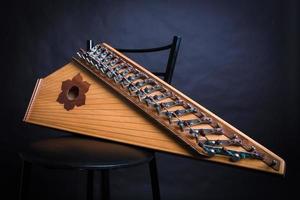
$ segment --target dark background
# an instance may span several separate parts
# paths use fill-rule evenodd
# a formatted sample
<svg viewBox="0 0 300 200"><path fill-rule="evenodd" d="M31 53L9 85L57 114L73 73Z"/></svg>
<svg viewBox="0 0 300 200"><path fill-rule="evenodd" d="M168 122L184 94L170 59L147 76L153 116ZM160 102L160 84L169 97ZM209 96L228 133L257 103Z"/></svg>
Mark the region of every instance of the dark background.
<svg viewBox="0 0 300 200"><path fill-rule="evenodd" d="M1 92L0 175L0 199L17 199L21 164L17 152L31 142L39 139L60 136L61 132L22 123L22 119L29 101L36 79L47 75L67 63L78 49L85 46L86 39L92 39L98 42L106 42L116 47L131 48L139 48L159 46L169 43L175 34L182 36L182 43L174 76L173 85L186 94L247 134L286 160L287 164L286 177L282 177L205 162L159 153L158 160L162 199L290 199L294 193L298 196L296 188L299 172L297 160L299 156L299 70L299 1L259 0L243 1L94 1L9 1L1 3ZM56 170L52 171L35 166L32 181L31 199L81 199L85 197L85 177L83 172ZM112 171L112 199L151 199L151 188L147 166L140 166L134 168ZM155 54L134 57L138 62L152 70L165 66L167 53Z"/></svg>

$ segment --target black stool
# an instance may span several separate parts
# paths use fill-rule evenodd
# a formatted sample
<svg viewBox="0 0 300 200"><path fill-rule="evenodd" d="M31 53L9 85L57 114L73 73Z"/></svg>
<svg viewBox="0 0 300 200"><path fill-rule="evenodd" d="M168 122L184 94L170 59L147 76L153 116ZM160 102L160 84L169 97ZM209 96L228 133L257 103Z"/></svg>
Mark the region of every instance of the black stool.
<svg viewBox="0 0 300 200"><path fill-rule="evenodd" d="M149 163L151 182L152 187L153 199L159 200L160 196L158 176L157 172L155 154L153 151L148 150L123 144L116 143L94 138L79 136L71 136L67 137L62 137L51 139L41 140L30 144L28 149L20 153L20 156L22 160L22 169L20 189L20 199L29 199L28 194L30 174L32 164L37 164L45 167L59 169L70 169L87 170L87 200L93 200L93 193L94 173L97 169L101 171L102 183L102 199L110 199L109 182L109 170L119 168L129 167L146 163ZM117 49L122 52L133 53L156 52L154 51L170 50L167 66L165 72L153 72L158 76L164 77L164 80L169 83L171 82L181 40L178 36L174 36L172 43L162 47L146 49ZM89 39L88 44L88 48L92 47L92 43Z"/></svg>
<svg viewBox="0 0 300 200"><path fill-rule="evenodd" d="M70 169L87 170L87 199L93 199L93 192L94 174L95 170L100 170L102 179L102 199L109 199L110 195L109 188L109 170L112 169L129 167L145 163L149 163L153 195L155 199L159 199L159 186L157 176L156 163L154 155L151 151L144 149L112 142L83 136L70 136L66 137L62 137L42 140L31 144L28 149L19 154L23 161L21 186L20 197L25 199L28 198L28 188L30 179L31 167L33 163L49 168L62 169Z"/></svg>

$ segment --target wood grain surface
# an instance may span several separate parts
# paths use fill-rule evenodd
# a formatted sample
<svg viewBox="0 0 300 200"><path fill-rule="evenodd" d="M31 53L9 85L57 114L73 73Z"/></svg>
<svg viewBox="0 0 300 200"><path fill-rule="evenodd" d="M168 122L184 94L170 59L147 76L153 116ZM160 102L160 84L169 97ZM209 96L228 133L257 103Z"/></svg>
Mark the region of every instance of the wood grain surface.
<svg viewBox="0 0 300 200"><path fill-rule="evenodd" d="M228 161L228 157L220 156L215 156L210 158L192 153L186 146L175 138L164 128L141 112L120 95L108 87L104 83L97 79L74 62L70 62L58 70L46 77L38 80L26 113L24 119L27 122L80 134L92 136L143 147L165 152L181 155L197 159L202 159L252 169L283 175L285 171L285 161L267 149L200 105L197 104L212 116L222 122L222 125L228 127L239 134L241 134L280 161L279 170L275 170L270 167L260 160L250 159L243 159L237 162ZM83 81L86 81L91 84L89 90L86 94L86 98L85 105L78 107L68 111L64 109L63 105L57 102L57 98L61 91L62 82L66 80L71 79L79 73L83 77ZM233 147L238 150L242 147ZM197 103L185 96L195 104ZM178 92L176 89L170 86Z"/></svg>

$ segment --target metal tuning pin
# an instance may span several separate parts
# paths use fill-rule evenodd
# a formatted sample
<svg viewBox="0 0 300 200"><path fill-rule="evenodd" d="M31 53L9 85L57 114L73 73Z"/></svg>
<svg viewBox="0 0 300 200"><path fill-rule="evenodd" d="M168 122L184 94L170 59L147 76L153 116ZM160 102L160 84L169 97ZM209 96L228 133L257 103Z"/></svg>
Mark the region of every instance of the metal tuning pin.
<svg viewBox="0 0 300 200"><path fill-rule="evenodd" d="M103 63L104 63L108 65L110 64L110 60L111 62L114 57L115 56L111 53L108 53L106 57L103 59Z"/></svg>
<svg viewBox="0 0 300 200"><path fill-rule="evenodd" d="M83 51L85 50L81 49L77 52L77 55L81 58L85 60L87 56L87 53Z"/></svg>
<svg viewBox="0 0 300 200"><path fill-rule="evenodd" d="M165 115L168 119L170 124L171 122L172 124L172 120L174 117L178 117L186 115L192 113L196 113L197 111L197 110L188 104L186 105L188 106L184 106L188 108L179 110L172 111L168 111L164 112Z"/></svg>
<svg viewBox="0 0 300 200"><path fill-rule="evenodd" d="M125 69L121 74L123 76L123 80L120 82L123 87L128 87L134 80L131 78L131 80L127 78L131 77L129 75L129 77L125 77L130 73L136 74L140 73L139 71L133 68L127 68L129 69Z"/></svg>
<svg viewBox="0 0 300 200"><path fill-rule="evenodd" d="M236 135L235 136L235 137L229 139L232 141L239 141L239 146L243 147L244 149L250 152L254 152L256 149L251 143L245 142L246 141L242 139Z"/></svg>
<svg viewBox="0 0 300 200"><path fill-rule="evenodd" d="M87 53L91 53L95 54L95 52L96 52L101 48L102 48L100 44L97 44L93 46L93 41L91 40L87 40L87 50L86 48Z"/></svg>
<svg viewBox="0 0 300 200"><path fill-rule="evenodd" d="M114 80L116 83L120 82L123 78L124 77L117 72L116 68L112 68L112 66L108 66L110 67L106 67L110 70L108 71L107 71L106 75L110 78L114 78Z"/></svg>
<svg viewBox="0 0 300 200"><path fill-rule="evenodd" d="M168 91L165 92L159 95L154 95L153 98L155 101L159 101L164 99L173 97L174 96L172 92Z"/></svg>
<svg viewBox="0 0 300 200"><path fill-rule="evenodd" d="M199 141L198 144L199 146L203 148L203 149L207 154L209 156L213 156L216 154L227 156L231 159L230 160L234 162L239 161L239 160L248 158L253 159L258 159L262 160L264 156L257 152L242 152L234 150L230 150L223 147L216 147L209 145L204 144L203 141Z"/></svg>
<svg viewBox="0 0 300 200"><path fill-rule="evenodd" d="M128 65L127 68L126 68L120 73L122 76L126 76L127 75L131 72L134 71L134 68Z"/></svg>
<svg viewBox="0 0 300 200"><path fill-rule="evenodd" d="M99 54L98 59L101 61L103 61L109 53L106 49L102 49L104 50Z"/></svg>
<svg viewBox="0 0 300 200"><path fill-rule="evenodd" d="M229 140L225 140L221 142L219 141L221 144L219 145L226 146L239 146L243 147L246 151L250 152L254 152L256 149L252 144L247 142L235 134L233 134L226 132L226 135L225 133L221 126L217 123L211 123L213 124L209 124L214 128L210 129L199 129L199 135L200 135L204 137L209 134L220 135L224 135L229 138ZM219 143L216 141L215 145L217 145ZM198 131L196 130L191 130L191 132L194 131ZM213 143L214 143L214 141L210 141Z"/></svg>
<svg viewBox="0 0 300 200"><path fill-rule="evenodd" d="M163 113L166 114L164 115L168 118L170 125L172 122L172 120L174 116L175 118L174 113L173 111L167 111Z"/></svg>
<svg viewBox="0 0 300 200"><path fill-rule="evenodd" d="M199 133L199 129L194 129L190 128L189 133L188 131L189 135L191 135L193 137L198 138L200 134Z"/></svg>
<svg viewBox="0 0 300 200"><path fill-rule="evenodd" d="M187 108L188 106L188 108L180 110L177 110L173 112L178 116L181 116L186 115L192 113L196 113L197 111L197 109L188 104Z"/></svg>
<svg viewBox="0 0 300 200"><path fill-rule="evenodd" d="M210 124L212 121L212 119L207 117L204 117L200 119L183 120L178 121L178 123L177 123L181 130L182 131L184 131L185 128L188 127L196 125L205 124Z"/></svg>
<svg viewBox="0 0 300 200"><path fill-rule="evenodd" d="M115 57L110 63L110 64L112 67L118 63L119 62L119 58Z"/></svg>
<svg viewBox="0 0 300 200"><path fill-rule="evenodd" d="M160 104L159 104L154 104L153 106L155 109L158 115L159 113L160 115L162 108Z"/></svg>
<svg viewBox="0 0 300 200"><path fill-rule="evenodd" d="M113 78L116 83L118 83L123 80L123 76L117 73L116 74L115 78L114 76Z"/></svg>
<svg viewBox="0 0 300 200"><path fill-rule="evenodd" d="M148 105L146 106L150 106L153 107L157 110L159 108L160 108L159 102L158 104L151 96L147 96L143 98L142 101Z"/></svg>
<svg viewBox="0 0 300 200"><path fill-rule="evenodd" d="M108 67L102 63L101 62L99 70L103 73L102 74L106 75L107 71L108 71Z"/></svg>
<svg viewBox="0 0 300 200"><path fill-rule="evenodd" d="M133 95L138 97L141 102L145 97L146 95L144 91L140 89L136 91L135 91Z"/></svg>
<svg viewBox="0 0 300 200"><path fill-rule="evenodd" d="M87 55L85 60L94 67L98 68L95 66L99 66L97 65L98 63L99 62L92 57L89 57Z"/></svg>
<svg viewBox="0 0 300 200"><path fill-rule="evenodd" d="M182 101L178 99L173 101L168 102L164 102L156 104L155 103L155 108L158 114L160 114L163 108L164 109L170 108L176 106L181 106L183 105L183 101Z"/></svg>
<svg viewBox="0 0 300 200"><path fill-rule="evenodd" d="M162 86L157 84L158 85L155 85L151 87L147 87L142 90L147 94L150 94L156 91L166 92L164 91L166 91Z"/></svg>
<svg viewBox="0 0 300 200"><path fill-rule="evenodd" d="M215 156L216 152L217 153L215 149L214 148L210 148L206 145L200 140L199 142L198 140L198 145L203 148L204 152L208 155L207 156L211 157Z"/></svg>
<svg viewBox="0 0 300 200"><path fill-rule="evenodd" d="M204 143L204 144L212 146L240 146L241 144L241 140L237 139L233 139L235 140L206 140Z"/></svg>
<svg viewBox="0 0 300 200"><path fill-rule="evenodd" d="M102 47L100 47L102 46L98 44L88 50L87 51L86 53L91 57L95 58L95 59L99 60L99 57L97 56L101 56L99 55L105 51L106 50ZM91 45L90 40L87 44L88 48L87 46L88 49L90 45Z"/></svg>
<svg viewBox="0 0 300 200"><path fill-rule="evenodd" d="M117 72L122 69L128 66L124 63L122 62L118 64L114 69L115 72Z"/></svg>
<svg viewBox="0 0 300 200"><path fill-rule="evenodd" d="M129 91L133 92L137 90L146 85L156 85L156 83L153 79L149 78L146 79L141 81L139 81L133 84L131 84L133 83L129 84L128 89Z"/></svg>
<svg viewBox="0 0 300 200"><path fill-rule="evenodd" d="M140 88L146 85L155 85L156 83L153 79L149 78L148 78L144 80L136 83L135 86L138 88Z"/></svg>
<svg viewBox="0 0 300 200"><path fill-rule="evenodd" d="M176 106L182 106L183 105L183 101L179 100L174 100L176 101L164 102L160 103L160 106L163 108L170 108Z"/></svg>
<svg viewBox="0 0 300 200"><path fill-rule="evenodd" d="M153 100L153 98L149 96L147 96L141 100L143 101L143 102L147 104L147 106L152 106L157 103Z"/></svg>
<svg viewBox="0 0 300 200"><path fill-rule="evenodd" d="M263 158L262 154L261 154L257 152L240 152L232 150L227 150L223 148L223 151L226 151L227 155L228 153L230 157L231 156L230 160L233 161L237 161L241 159L245 159L248 158L253 159L257 159L262 160Z"/></svg>
<svg viewBox="0 0 300 200"><path fill-rule="evenodd" d="M81 52L78 52L76 53L79 58L83 58L83 56Z"/></svg>
<svg viewBox="0 0 300 200"><path fill-rule="evenodd" d="M97 45L93 47L90 52L90 55L94 57L98 57L104 49L104 48L99 45Z"/></svg>
<svg viewBox="0 0 300 200"><path fill-rule="evenodd" d="M223 132L222 128L218 128L206 129L196 129L190 128L189 133L192 135L199 135L204 137L208 135L222 135L223 133Z"/></svg>
<svg viewBox="0 0 300 200"><path fill-rule="evenodd" d="M278 164L278 161L274 160L272 160L269 164L269 166L273 167L274 166Z"/></svg>
<svg viewBox="0 0 300 200"><path fill-rule="evenodd" d="M108 67L108 72L107 70L106 74L108 78L112 78L117 76L117 74L113 69L109 68Z"/></svg>
<svg viewBox="0 0 300 200"><path fill-rule="evenodd" d="M112 67L110 63L111 62L100 62L100 68L99 68L101 72L107 76L109 78L118 77L118 73L115 72Z"/></svg>
<svg viewBox="0 0 300 200"><path fill-rule="evenodd" d="M137 72L137 73L132 75L128 77L127 78L128 81L130 81L130 83L138 79L144 79L148 78L146 74L145 76L145 74L141 72Z"/></svg>

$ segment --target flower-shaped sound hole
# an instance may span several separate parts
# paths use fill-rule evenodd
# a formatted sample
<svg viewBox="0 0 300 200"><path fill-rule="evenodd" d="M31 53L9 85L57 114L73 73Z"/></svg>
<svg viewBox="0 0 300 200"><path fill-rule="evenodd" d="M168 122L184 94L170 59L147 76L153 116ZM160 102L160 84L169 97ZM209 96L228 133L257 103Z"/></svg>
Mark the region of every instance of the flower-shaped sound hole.
<svg viewBox="0 0 300 200"><path fill-rule="evenodd" d="M79 87L75 86L73 86L68 90L67 95L68 100L72 101L76 99L79 95Z"/></svg>
<svg viewBox="0 0 300 200"><path fill-rule="evenodd" d="M79 72L77 75L72 78L72 80L69 79L62 82L61 91L57 99L57 102L64 104L64 108L67 110L72 110L75 106L79 107L80 106L85 105L86 93L88 92L90 85L87 81L83 81L82 77Z"/></svg>

